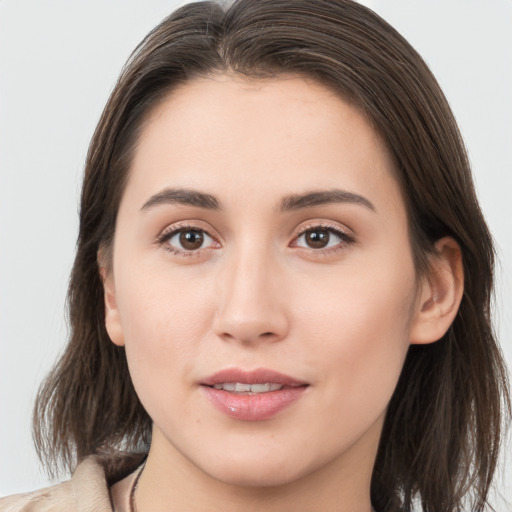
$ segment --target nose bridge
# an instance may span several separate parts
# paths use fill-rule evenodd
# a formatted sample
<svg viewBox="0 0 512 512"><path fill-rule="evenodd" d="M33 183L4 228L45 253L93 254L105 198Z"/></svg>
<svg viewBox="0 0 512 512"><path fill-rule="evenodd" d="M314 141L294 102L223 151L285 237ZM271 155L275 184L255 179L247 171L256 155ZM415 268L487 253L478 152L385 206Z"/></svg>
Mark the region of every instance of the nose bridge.
<svg viewBox="0 0 512 512"><path fill-rule="evenodd" d="M217 334L226 339L232 339L247 343L265 340L277 341L285 336L288 328L287 318L282 301L282 291L280 287L279 264L269 244L248 242L239 244L232 252L224 263L222 271L219 276L218 289L218 308L214 327Z"/></svg>

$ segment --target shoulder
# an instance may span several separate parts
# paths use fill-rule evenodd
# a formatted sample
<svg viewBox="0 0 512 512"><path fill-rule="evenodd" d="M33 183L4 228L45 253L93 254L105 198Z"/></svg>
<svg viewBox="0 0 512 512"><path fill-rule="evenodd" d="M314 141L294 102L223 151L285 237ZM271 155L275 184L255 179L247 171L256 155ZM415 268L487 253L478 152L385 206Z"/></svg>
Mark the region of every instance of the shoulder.
<svg viewBox="0 0 512 512"><path fill-rule="evenodd" d="M81 512L112 512L107 480L103 458L96 456L90 456L83 460L77 467L71 479L56 485L32 492L0 498L0 512Z"/></svg>
<svg viewBox="0 0 512 512"><path fill-rule="evenodd" d="M31 492L9 496L4 498L0 498L0 512L47 512L53 511L58 512L66 510L74 510L72 505L73 497L72 487L69 480L57 485Z"/></svg>

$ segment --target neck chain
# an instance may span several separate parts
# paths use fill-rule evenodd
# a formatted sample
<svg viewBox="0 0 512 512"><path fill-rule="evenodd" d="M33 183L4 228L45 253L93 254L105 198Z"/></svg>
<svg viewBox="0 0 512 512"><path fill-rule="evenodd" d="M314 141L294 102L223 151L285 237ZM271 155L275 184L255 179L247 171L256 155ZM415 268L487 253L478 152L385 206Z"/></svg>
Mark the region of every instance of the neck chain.
<svg viewBox="0 0 512 512"><path fill-rule="evenodd" d="M129 512L138 512L136 511L135 500L135 495L138 485L140 477L143 471L145 465L143 465L136 477L132 485L129 496Z"/></svg>

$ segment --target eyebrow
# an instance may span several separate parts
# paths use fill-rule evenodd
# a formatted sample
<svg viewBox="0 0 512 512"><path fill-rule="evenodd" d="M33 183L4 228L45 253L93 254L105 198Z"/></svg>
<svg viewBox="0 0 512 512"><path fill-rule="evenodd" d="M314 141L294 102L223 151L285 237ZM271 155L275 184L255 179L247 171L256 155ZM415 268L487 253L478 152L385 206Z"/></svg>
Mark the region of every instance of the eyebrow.
<svg viewBox="0 0 512 512"><path fill-rule="evenodd" d="M169 204L178 204L194 206L210 210L219 210L221 209L219 201L212 195L193 190L177 188L167 188L152 196L145 202L141 209L141 211L149 209L155 206Z"/></svg>
<svg viewBox="0 0 512 512"><path fill-rule="evenodd" d="M314 191L302 194L295 194L284 197L281 203L281 210L283 212L333 203L349 203L361 205L375 212L375 206L366 198L360 195L350 192L337 189L332 189L325 191Z"/></svg>
<svg viewBox="0 0 512 512"><path fill-rule="evenodd" d="M333 203L346 203L357 204L366 207L372 211L376 211L374 205L366 198L360 195L350 192L337 189L332 189L325 191L313 191L301 194L296 194L285 196L282 200L280 206L280 210L284 212L307 208ZM194 190L178 188L167 188L152 196L145 202L141 209L143 211L159 205L172 204L178 204L194 206L210 210L218 211L222 209L219 200L212 195Z"/></svg>

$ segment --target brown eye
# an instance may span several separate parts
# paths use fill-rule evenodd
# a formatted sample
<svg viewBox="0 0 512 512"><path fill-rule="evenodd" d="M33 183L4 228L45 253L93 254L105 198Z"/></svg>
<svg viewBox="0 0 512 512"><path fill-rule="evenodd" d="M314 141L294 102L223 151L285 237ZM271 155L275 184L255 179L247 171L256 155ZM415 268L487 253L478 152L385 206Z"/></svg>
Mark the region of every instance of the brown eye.
<svg viewBox="0 0 512 512"><path fill-rule="evenodd" d="M341 248L347 245L354 243L354 239L340 229L328 227L318 226L306 230L301 233L292 244L294 246L313 250L332 249L339 247Z"/></svg>
<svg viewBox="0 0 512 512"><path fill-rule="evenodd" d="M179 228L172 232L164 235L159 240L161 244L165 245L166 249L176 254L190 254L194 252L198 252L203 249L208 248L212 248L217 245L214 239L203 230L194 228Z"/></svg>
<svg viewBox="0 0 512 512"><path fill-rule="evenodd" d="M195 250L200 249L204 241L204 235L202 231L194 230L187 230L179 232L179 241L182 248L186 250Z"/></svg>
<svg viewBox="0 0 512 512"><path fill-rule="evenodd" d="M303 235L305 244L309 247L315 249L320 249L324 248L328 246L330 240L331 234L327 229L315 228L317 229L306 231Z"/></svg>

